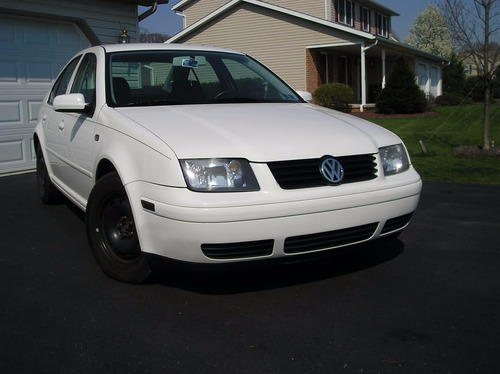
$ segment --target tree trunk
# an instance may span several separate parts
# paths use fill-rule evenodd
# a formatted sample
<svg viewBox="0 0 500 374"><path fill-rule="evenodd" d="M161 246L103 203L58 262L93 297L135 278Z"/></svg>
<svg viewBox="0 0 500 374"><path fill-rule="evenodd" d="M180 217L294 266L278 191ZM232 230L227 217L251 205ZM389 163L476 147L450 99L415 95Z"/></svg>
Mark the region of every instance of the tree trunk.
<svg viewBox="0 0 500 374"><path fill-rule="evenodd" d="M491 82L487 81L485 85L484 96L484 100L483 123L483 149L487 150L490 149L490 116L491 86Z"/></svg>

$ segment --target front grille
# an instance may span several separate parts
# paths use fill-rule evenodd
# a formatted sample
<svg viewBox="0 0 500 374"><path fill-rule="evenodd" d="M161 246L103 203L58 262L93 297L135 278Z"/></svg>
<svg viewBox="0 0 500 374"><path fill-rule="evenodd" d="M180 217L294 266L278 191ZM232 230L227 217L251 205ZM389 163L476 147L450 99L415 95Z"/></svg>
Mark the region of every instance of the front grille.
<svg viewBox="0 0 500 374"><path fill-rule="evenodd" d="M346 245L352 244L366 240L372 237L379 223L372 223L364 225L338 230L320 233L291 237L290 237L285 240L284 252L288 254L307 252Z"/></svg>
<svg viewBox="0 0 500 374"><path fill-rule="evenodd" d="M381 232L381 234L383 234L401 229L405 227L410 221L412 217L412 213L409 214L397 217L387 220Z"/></svg>
<svg viewBox="0 0 500 374"><path fill-rule="evenodd" d="M270 239L271 240L265 240L244 242L232 243L210 244L202 244L201 247L202 251L207 258L218 259L234 259L255 257L271 255L273 250L274 240Z"/></svg>
<svg viewBox="0 0 500 374"><path fill-rule="evenodd" d="M275 179L282 189L296 189L325 186L329 184L323 177L320 172L321 159L306 159L300 160L269 162L268 165ZM335 158L342 166L344 170L344 177L341 184L365 181L375 179L377 171L375 154L335 157Z"/></svg>

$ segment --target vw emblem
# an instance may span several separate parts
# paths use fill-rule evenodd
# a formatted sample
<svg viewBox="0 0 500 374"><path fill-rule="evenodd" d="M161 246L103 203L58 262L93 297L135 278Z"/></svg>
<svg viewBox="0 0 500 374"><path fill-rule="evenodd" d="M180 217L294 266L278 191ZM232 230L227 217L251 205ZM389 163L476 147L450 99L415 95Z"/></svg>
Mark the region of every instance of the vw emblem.
<svg viewBox="0 0 500 374"><path fill-rule="evenodd" d="M325 179L329 182L333 184L337 184L341 182L344 176L344 171L342 165L335 159L331 157L327 157L322 161L320 169L321 173Z"/></svg>

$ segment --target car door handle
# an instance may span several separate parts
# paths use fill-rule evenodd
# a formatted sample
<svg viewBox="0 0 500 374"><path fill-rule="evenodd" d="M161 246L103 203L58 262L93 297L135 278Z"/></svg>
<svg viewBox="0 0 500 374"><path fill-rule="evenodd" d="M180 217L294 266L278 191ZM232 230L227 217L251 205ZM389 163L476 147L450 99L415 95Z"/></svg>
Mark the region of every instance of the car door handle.
<svg viewBox="0 0 500 374"><path fill-rule="evenodd" d="M60 131L64 131L63 130L65 126L64 125L64 121L60 121L58 127Z"/></svg>

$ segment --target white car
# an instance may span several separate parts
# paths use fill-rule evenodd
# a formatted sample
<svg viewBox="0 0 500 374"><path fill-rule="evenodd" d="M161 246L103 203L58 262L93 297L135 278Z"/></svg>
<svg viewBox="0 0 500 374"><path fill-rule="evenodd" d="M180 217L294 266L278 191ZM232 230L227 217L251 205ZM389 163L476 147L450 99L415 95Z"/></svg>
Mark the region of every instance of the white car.
<svg viewBox="0 0 500 374"><path fill-rule="evenodd" d="M104 272L115 279L127 282L141 282L151 274L150 259L164 257L184 263L214 264L276 259L286 260L397 234L407 226L418 203L422 183L400 138L383 128L346 114L310 104L269 70L245 54L220 49L170 44L98 45L80 52L65 66L43 103L33 139L37 153L37 179L40 198L46 203L52 203L60 192L85 212L87 233L92 253Z"/></svg>

